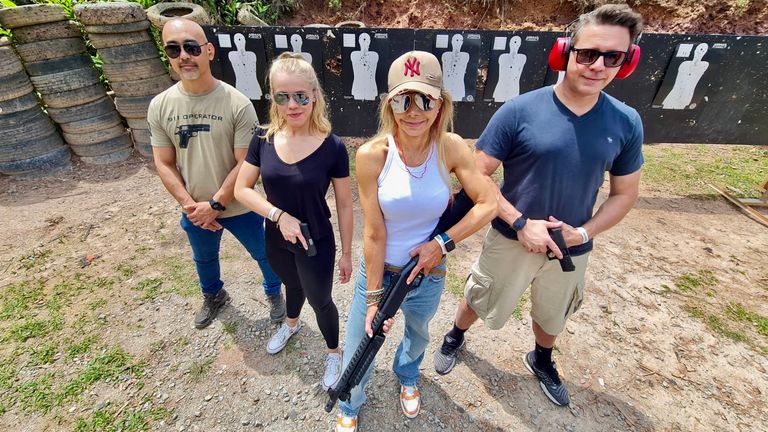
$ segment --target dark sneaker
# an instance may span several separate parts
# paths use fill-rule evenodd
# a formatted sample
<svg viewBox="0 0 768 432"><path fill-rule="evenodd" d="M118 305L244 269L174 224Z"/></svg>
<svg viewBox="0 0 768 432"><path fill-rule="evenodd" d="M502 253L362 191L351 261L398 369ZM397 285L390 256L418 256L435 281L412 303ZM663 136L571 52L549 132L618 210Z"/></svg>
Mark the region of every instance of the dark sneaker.
<svg viewBox="0 0 768 432"><path fill-rule="evenodd" d="M219 311L231 298L223 287L216 295L204 295L204 301L202 306L195 316L195 327L198 329L202 329L208 326L216 317Z"/></svg>
<svg viewBox="0 0 768 432"><path fill-rule="evenodd" d="M285 319L286 315L286 304L284 299L281 293L279 293L268 297L270 305L270 319L272 323L281 323Z"/></svg>
<svg viewBox="0 0 768 432"><path fill-rule="evenodd" d="M554 363L552 361L552 367L549 371L538 368L535 363L535 351L530 351L523 358L526 368L538 378L542 389L549 399L558 406L567 406L570 402L568 391L560 379Z"/></svg>
<svg viewBox="0 0 768 432"><path fill-rule="evenodd" d="M440 349L435 352L433 361L436 372L441 375L445 375L451 372L455 365L456 364L458 352L464 348L465 344L465 338L463 338L459 341L452 337L446 334Z"/></svg>

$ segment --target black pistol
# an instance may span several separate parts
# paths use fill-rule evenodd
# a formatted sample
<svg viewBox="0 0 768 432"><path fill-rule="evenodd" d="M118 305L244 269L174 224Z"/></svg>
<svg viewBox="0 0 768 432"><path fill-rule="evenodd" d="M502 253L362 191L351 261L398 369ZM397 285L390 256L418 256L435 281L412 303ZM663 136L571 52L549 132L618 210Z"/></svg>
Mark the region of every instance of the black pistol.
<svg viewBox="0 0 768 432"><path fill-rule="evenodd" d="M305 239L308 247L306 253L307 251L307 256L312 257L316 255L317 253L316 247L311 236L308 225L307 223L300 223L300 227L302 235Z"/></svg>
<svg viewBox="0 0 768 432"><path fill-rule="evenodd" d="M562 253L563 254L563 258L559 260L561 268L563 272L571 272L575 270L575 267L573 263L564 239L561 228L548 229L551 238L552 238ZM549 249L547 252L547 256L549 260L557 259L553 252Z"/></svg>
<svg viewBox="0 0 768 432"><path fill-rule="evenodd" d="M409 285L406 281L418 262L418 255L410 260L402 269L396 282L389 284L385 291L371 326L373 335L370 339L366 333L344 371L338 383L335 387L328 390L329 399L325 407L326 412L331 412L338 399L348 401L351 395L351 390L358 385L380 349L386 337L383 329L384 321L394 316L400 307L406 295L413 289L419 286L423 277L421 272Z"/></svg>
<svg viewBox="0 0 768 432"><path fill-rule="evenodd" d="M210 132L210 125L206 124L196 124L192 125L184 125L178 126L177 130L175 134L180 136L179 147L183 149L188 148L189 138L198 136L198 132Z"/></svg>

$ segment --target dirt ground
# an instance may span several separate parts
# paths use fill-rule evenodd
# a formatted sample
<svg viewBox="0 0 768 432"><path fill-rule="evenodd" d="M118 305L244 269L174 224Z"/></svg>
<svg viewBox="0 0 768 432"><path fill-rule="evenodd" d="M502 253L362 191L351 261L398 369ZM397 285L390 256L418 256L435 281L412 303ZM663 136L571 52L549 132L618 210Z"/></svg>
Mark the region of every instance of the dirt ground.
<svg viewBox="0 0 768 432"><path fill-rule="evenodd" d="M0 238L0 291L6 296L13 285L30 280L42 281L48 294L58 282L76 280L90 281L65 302L62 331L16 343L3 339L0 358L21 365L12 380L15 394L2 402L1 430L102 430L95 419L103 412L115 417L155 413L142 427L154 430L329 430L335 418L322 410L327 398L320 388L323 366L323 343L309 306L301 313L307 326L280 355L268 356L264 345L273 331L257 266L228 233L222 243L222 276L234 300L206 330L194 330L191 317L200 304L187 240L178 224L179 210L146 160L136 158L108 168L77 165L74 170L32 183L0 178L0 217L6 224ZM760 431L768 429L768 362L765 339L755 325L728 324L743 337L737 342L712 330L706 315L737 303L761 317L768 316L768 231L721 200L674 195L664 184L644 184L637 206L621 224L598 238L591 258L584 304L558 341L555 357L573 398L571 408L557 408L548 401L520 359L533 345L527 306L499 332L477 325L468 334L468 346L455 370L444 378L433 373L432 355L452 321L461 284L482 243L483 231L460 244L450 258L447 289L431 328L432 340L423 363L423 411L416 420L406 420L399 411L396 381L389 368L403 325L396 326L381 353L361 418L362 431L429 430L699 431L704 430ZM121 347L144 372L132 374L126 365L117 376L86 386L79 396L61 399L47 410L28 408L58 390L106 347ZM65 354L68 340L93 335L96 347L73 358ZM333 287L343 324L353 291L353 283ZM31 367L36 349L53 341L56 347L51 361ZM354 263L361 255L361 212L356 198ZM54 380L50 387L34 387L33 396L22 396L25 383L48 376ZM53 309L41 299L27 311L38 319ZM0 320L0 329L6 336L14 320ZM684 276L702 283L682 284Z"/></svg>

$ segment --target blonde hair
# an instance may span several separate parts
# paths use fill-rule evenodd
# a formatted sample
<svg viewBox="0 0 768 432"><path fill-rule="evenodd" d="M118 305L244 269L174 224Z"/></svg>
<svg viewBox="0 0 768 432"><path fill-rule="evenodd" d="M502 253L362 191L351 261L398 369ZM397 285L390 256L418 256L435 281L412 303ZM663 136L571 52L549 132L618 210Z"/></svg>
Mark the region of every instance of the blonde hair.
<svg viewBox="0 0 768 432"><path fill-rule="evenodd" d="M315 100L309 122L309 130L311 134L320 134L326 137L331 131L332 127L328 116L325 96L313 67L300 53L283 52L273 61L270 67L268 77L270 84L270 89L275 76L280 73L297 76L308 82L314 88ZM284 128L286 123L284 118L279 115L273 92L272 96L273 100L269 109L269 123L266 127L266 134L264 138L268 139L276 133Z"/></svg>
<svg viewBox="0 0 768 432"><path fill-rule="evenodd" d="M430 130L430 141L437 142L438 154L438 164L441 175L446 184L450 184L449 174L448 172L445 153L445 142L448 138L448 133L453 131L453 120L454 110L451 97L448 91L444 87L441 91L442 103L437 117ZM395 120L394 113L389 103L390 97L382 99L379 109L379 126L377 134L370 141L381 141L386 142L388 133L395 136L397 131L397 124Z"/></svg>

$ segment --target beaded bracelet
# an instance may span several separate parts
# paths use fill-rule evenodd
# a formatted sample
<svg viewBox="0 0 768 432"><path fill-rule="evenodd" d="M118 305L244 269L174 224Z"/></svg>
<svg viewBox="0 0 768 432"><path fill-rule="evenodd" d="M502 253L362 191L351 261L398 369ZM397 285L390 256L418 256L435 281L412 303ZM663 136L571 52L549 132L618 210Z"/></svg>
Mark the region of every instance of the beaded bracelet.
<svg viewBox="0 0 768 432"><path fill-rule="evenodd" d="M367 296L366 305L369 306L378 305L381 301L383 298L384 293L384 289L377 289L379 290L369 291L367 292Z"/></svg>

